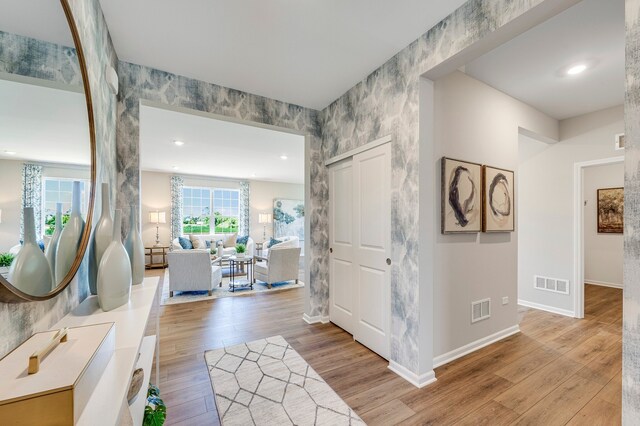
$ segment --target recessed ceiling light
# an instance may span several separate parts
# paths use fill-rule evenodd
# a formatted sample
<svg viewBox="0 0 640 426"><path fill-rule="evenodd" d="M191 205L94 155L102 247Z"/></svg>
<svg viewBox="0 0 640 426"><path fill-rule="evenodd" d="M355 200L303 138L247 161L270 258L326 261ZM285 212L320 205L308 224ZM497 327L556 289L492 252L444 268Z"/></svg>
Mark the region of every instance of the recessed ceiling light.
<svg viewBox="0 0 640 426"><path fill-rule="evenodd" d="M281 155L280 157L282 160L286 160L289 158L285 155Z"/></svg>
<svg viewBox="0 0 640 426"><path fill-rule="evenodd" d="M14 151L10 151L6 150L5 149L4 154L9 155L15 155L18 154Z"/></svg>
<svg viewBox="0 0 640 426"><path fill-rule="evenodd" d="M583 64L579 64L574 66L573 66L568 69L567 72L568 75L575 75L579 74L583 72L587 69L587 65Z"/></svg>
<svg viewBox="0 0 640 426"><path fill-rule="evenodd" d="M179 140L174 140L175 141L173 143L177 146L183 146L184 144L184 142Z"/></svg>
<svg viewBox="0 0 640 426"><path fill-rule="evenodd" d="M171 167L174 169L172 170L179 170L179 168L180 167L176 166Z"/></svg>

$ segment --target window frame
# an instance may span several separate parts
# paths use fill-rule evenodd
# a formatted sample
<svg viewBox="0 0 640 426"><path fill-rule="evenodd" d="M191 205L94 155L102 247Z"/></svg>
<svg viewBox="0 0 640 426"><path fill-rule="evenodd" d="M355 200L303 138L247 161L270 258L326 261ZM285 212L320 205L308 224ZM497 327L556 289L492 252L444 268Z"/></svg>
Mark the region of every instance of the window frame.
<svg viewBox="0 0 640 426"><path fill-rule="evenodd" d="M183 235L203 235L238 232L240 224L240 189L234 188L226 188L184 185L182 191L183 200L182 207L182 218L181 231ZM208 233L204 228L205 225L189 224L185 224L185 218L192 216L194 205L191 201L187 206L185 199L200 198L201 202L204 197L186 197L185 190L204 190L209 191L208 217L209 221L208 227L209 227ZM231 226L226 229L219 225L227 221L217 221L218 217L235 219L235 226ZM200 232L194 232L193 226L201 226ZM222 202L220 208L216 209L217 201ZM186 214L188 208L190 214ZM206 206L194 206L197 207L208 207Z"/></svg>

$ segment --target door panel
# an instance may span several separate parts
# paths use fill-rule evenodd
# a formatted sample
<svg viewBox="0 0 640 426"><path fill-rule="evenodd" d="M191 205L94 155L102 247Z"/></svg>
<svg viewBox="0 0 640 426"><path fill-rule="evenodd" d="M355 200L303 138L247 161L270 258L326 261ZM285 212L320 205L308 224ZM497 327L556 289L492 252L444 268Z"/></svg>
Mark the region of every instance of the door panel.
<svg viewBox="0 0 640 426"><path fill-rule="evenodd" d="M352 195L353 185L352 162L350 159L329 167L329 189L330 193L329 208L330 223L329 238L331 251L330 255L330 321L352 334L355 322L353 314L354 306L356 301L353 266L353 234L352 230L353 210L353 199Z"/></svg>
<svg viewBox="0 0 640 426"><path fill-rule="evenodd" d="M391 156L390 145L388 143L353 156L353 186L354 202L353 221L354 225L353 248L353 261L357 274L356 279L357 303L354 312L356 322L354 337L363 344L385 358L389 358L390 346L390 266L386 263L391 254L391 235L390 231L391 213Z"/></svg>

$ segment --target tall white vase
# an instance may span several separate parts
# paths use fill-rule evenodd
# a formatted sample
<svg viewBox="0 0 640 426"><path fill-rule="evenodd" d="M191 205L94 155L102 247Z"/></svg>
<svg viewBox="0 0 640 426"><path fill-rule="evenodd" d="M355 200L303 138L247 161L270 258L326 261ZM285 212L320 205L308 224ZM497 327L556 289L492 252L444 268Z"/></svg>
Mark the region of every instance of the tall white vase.
<svg viewBox="0 0 640 426"><path fill-rule="evenodd" d="M55 279L55 268L56 264L55 259L58 245L63 226L62 215L62 203L57 203L56 205L55 228L54 232L45 251L45 255L50 266L52 274L52 290L58 285Z"/></svg>
<svg viewBox="0 0 640 426"><path fill-rule="evenodd" d="M50 292L52 288L52 276L51 269L45 255L37 242L35 231L34 211L32 207L26 207L24 210L24 240L23 245L10 267L8 278L12 285L24 292L31 295L39 296L44 295Z"/></svg>
<svg viewBox="0 0 640 426"><path fill-rule="evenodd" d="M132 283L131 264L126 250L121 241L121 210L117 209L115 213L112 240L103 255L99 265L97 280L98 301L101 308L105 311L109 311L128 303Z"/></svg>
<svg viewBox="0 0 640 426"><path fill-rule="evenodd" d="M62 282L64 278L70 270L73 263L76 257L81 236L84 230L85 223L81 215L81 194L79 181L73 181L72 206L70 217L61 234L56 252L55 281L58 283Z"/></svg>
<svg viewBox="0 0 640 426"><path fill-rule="evenodd" d="M94 229L90 247L89 284L91 294L97 295L97 279L98 267L106 249L112 241L113 227L113 220L111 212L109 183L102 183L101 188L101 215Z"/></svg>
<svg viewBox="0 0 640 426"><path fill-rule="evenodd" d="M132 284L135 285L140 284L144 281L145 261L145 254L143 242L137 225L138 219L137 214L137 209L132 208L130 218L130 228L125 243L125 247L130 258L132 274Z"/></svg>

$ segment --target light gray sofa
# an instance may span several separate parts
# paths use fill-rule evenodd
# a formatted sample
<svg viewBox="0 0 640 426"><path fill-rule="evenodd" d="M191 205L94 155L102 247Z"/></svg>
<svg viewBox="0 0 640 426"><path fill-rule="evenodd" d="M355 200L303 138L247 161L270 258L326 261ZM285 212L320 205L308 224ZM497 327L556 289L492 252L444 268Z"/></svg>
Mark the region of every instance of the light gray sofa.
<svg viewBox="0 0 640 426"><path fill-rule="evenodd" d="M233 234L204 234L200 235L192 235L194 236L185 235L181 236L190 240L194 237L206 244L206 241L214 241L225 240L228 236ZM246 255L251 256L255 255L255 243L253 239L249 238L246 245ZM230 256L236 254L236 250L235 245L230 246L225 246L222 253L219 255ZM175 238L171 244L171 251L179 251L184 250L180 244L178 238Z"/></svg>
<svg viewBox="0 0 640 426"><path fill-rule="evenodd" d="M299 261L301 249L298 247L286 247L278 248L279 244L269 250L265 260L261 260L255 263L254 268L254 281L259 280L266 283L269 289L273 283L291 281L295 280L298 284L299 265Z"/></svg>
<svg viewBox="0 0 640 426"><path fill-rule="evenodd" d="M170 297L173 296L174 291L208 291L211 296L212 290L216 285L222 286L222 269L216 265L212 265L210 255L207 251L197 250L182 250L168 253L169 282Z"/></svg>

